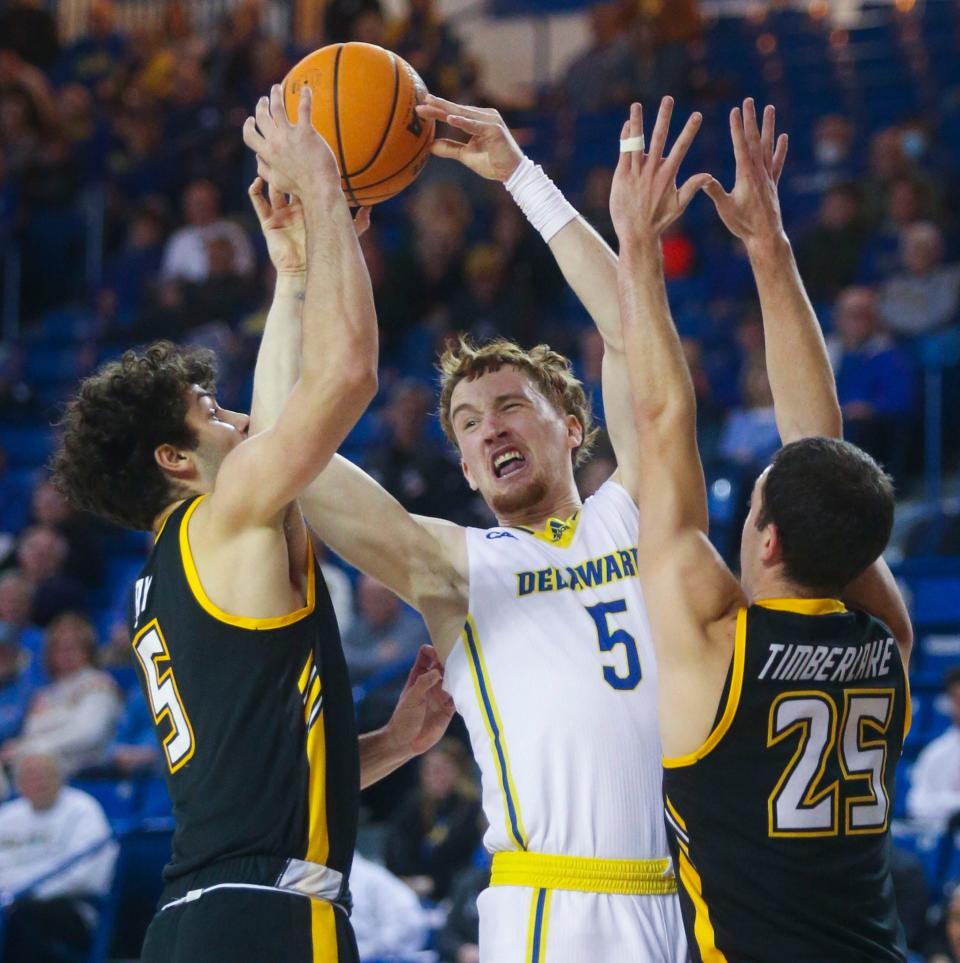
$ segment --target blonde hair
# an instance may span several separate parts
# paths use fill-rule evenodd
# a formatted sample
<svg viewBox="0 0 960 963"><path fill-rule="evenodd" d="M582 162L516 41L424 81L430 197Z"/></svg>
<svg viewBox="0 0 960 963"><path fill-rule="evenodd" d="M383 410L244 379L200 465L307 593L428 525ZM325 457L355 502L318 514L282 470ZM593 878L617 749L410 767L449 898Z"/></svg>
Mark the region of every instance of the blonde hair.
<svg viewBox="0 0 960 963"><path fill-rule="evenodd" d="M582 442L572 453L574 466L578 466L589 456L599 431L594 425L590 401L580 381L574 376L569 359L542 343L527 351L507 338L498 338L479 346L466 337L460 336L457 342L445 350L439 360L440 386L439 416L444 433L454 446L458 447L450 415L451 400L454 389L463 380L472 381L484 374L497 371L505 365L513 366L527 376L560 414L574 416L580 422L583 432Z"/></svg>

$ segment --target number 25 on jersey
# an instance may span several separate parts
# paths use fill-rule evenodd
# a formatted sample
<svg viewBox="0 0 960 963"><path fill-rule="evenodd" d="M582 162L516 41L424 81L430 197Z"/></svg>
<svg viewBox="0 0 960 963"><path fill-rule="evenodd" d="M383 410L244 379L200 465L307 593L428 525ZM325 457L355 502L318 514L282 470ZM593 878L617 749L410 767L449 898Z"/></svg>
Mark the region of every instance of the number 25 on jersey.
<svg viewBox="0 0 960 963"><path fill-rule="evenodd" d="M169 650L163 637L158 621L154 619L135 635L132 645L146 678L148 698L155 722L158 726L166 716L170 729L163 739L163 746L169 771L174 774L191 759L195 749L195 741L193 731L179 693L170 660ZM160 663L168 663L161 672Z"/></svg>

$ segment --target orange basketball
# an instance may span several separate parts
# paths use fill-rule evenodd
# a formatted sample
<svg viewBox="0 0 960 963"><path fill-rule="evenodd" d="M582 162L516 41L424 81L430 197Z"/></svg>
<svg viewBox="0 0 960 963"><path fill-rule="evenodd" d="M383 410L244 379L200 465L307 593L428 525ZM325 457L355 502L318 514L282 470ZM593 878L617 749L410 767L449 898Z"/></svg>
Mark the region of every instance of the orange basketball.
<svg viewBox="0 0 960 963"><path fill-rule="evenodd" d="M291 120L297 117L300 87L306 83L313 91L312 123L332 148L340 167L343 189L351 206L368 206L389 199L410 184L425 166L434 137L435 122L419 118L414 109L427 92L420 77L407 62L392 52L367 43L354 42L329 45L306 56L290 70L283 83L285 107Z"/></svg>

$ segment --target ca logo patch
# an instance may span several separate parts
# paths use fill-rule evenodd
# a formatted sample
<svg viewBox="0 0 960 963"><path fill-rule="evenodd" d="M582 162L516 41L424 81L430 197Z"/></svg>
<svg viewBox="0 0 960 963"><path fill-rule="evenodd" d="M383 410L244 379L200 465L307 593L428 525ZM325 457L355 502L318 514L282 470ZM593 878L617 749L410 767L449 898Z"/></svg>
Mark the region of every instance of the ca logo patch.
<svg viewBox="0 0 960 963"><path fill-rule="evenodd" d="M504 531L499 531L495 530L487 533L486 536L487 540L492 540L506 538L516 539L516 536L511 533Z"/></svg>

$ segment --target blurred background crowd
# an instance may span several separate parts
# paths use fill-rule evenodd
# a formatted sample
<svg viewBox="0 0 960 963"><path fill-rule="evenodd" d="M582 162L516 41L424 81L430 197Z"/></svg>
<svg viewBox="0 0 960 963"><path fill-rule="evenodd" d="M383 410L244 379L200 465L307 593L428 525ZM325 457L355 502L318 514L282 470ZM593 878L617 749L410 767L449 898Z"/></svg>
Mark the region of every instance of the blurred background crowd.
<svg viewBox="0 0 960 963"><path fill-rule="evenodd" d="M948 671L960 662L960 192L960 6L952 0L853 3L842 22L829 2L739 4L613 0L588 7L574 0L485 4L486 16L579 10L586 38L562 70L506 97L462 36L461 21L430 0L384 6L377 0L331 0L306 33L273 3L0 1L0 740L0 759L14 798L0 807L0 891L19 895L2 924L9 959L80 959L78 946L134 956L156 887L169 815L153 721L135 681L124 620L127 592L145 554L146 536L113 530L71 511L45 475L59 410L79 378L127 347L162 337L211 347L219 359L218 395L225 406L248 411L253 363L272 291L273 274L245 192L256 171L238 130L258 98L306 52L327 41L360 40L389 46L415 66L431 91L459 103L499 107L528 155L543 165L602 236L616 245L607 207L618 134L629 100L676 96L679 116L698 108L706 118L684 171L709 170L729 187L733 165L727 109L748 94L775 105L792 142L780 192L785 221L835 366L847 437L873 453L895 477L901 502L891 557L912 598L919 642L913 667L914 717L896 810L901 912L917 959L960 961L960 896L950 895L960 868L952 843L960 812L960 675ZM373 226L362 238L382 329L381 393L343 448L413 511L483 526L492 519L465 483L435 418L434 358L446 340L460 332L548 343L571 357L600 414L601 341L538 238L500 184L482 181L451 162L433 159L411 190L373 211ZM357 927L365 959L477 961L475 898L488 879L477 783L462 729L454 725L446 742L365 795L360 859L354 882ZM669 294L696 390L714 540L725 556L735 555L749 484L779 444L763 353L763 331L747 259L701 198L663 241ZM426 634L422 622L382 585L323 560L353 677L361 729L382 723ZM612 453L603 445L578 478L585 498L611 473ZM37 948L38 933L61 933L60 944Z"/></svg>

